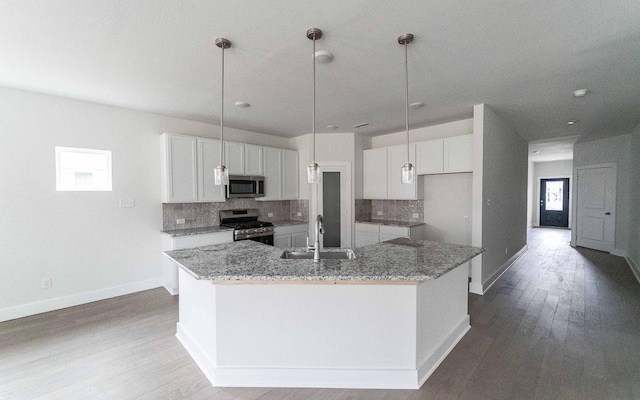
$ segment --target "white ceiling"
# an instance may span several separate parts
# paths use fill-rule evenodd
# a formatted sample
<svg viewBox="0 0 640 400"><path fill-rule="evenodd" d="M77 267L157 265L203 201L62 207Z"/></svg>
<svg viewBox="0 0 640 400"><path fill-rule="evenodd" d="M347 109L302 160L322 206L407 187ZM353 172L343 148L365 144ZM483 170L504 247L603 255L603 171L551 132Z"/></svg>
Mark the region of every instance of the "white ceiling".
<svg viewBox="0 0 640 400"><path fill-rule="evenodd" d="M0 85L58 95L207 122L220 123L220 49L213 44L216 37L227 37L234 45L226 51L225 126L289 137L311 132L312 44L304 34L310 26L324 30L324 37L317 42L317 50L329 50L335 55L332 63L317 66L317 130L322 133L327 125L338 125L338 132L359 132L370 136L404 129L404 90L403 47L396 42L399 35L409 32L416 36L409 49L410 101L423 101L426 107L409 112L411 128L471 117L473 104L487 103L528 140L576 136L599 137L627 133L640 122L640 4L637 0L597 1L573 0L504 1L346 0L309 1L113 0L0 0ZM587 87L591 93L582 99L572 98L572 91ZM252 107L243 109L232 106L235 101L247 101ZM368 122L370 127L356 130L351 125ZM568 119L580 119L574 126L565 125Z"/></svg>

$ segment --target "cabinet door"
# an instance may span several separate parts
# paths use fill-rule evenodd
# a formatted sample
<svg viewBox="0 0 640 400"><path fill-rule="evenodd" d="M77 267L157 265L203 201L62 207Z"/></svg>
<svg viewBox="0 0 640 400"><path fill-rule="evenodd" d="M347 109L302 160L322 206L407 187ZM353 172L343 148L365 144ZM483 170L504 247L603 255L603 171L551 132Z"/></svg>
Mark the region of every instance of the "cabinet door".
<svg viewBox="0 0 640 400"><path fill-rule="evenodd" d="M291 234L284 234L282 235L274 235L274 247L283 248L290 248L291 246Z"/></svg>
<svg viewBox="0 0 640 400"><path fill-rule="evenodd" d="M244 174L249 175L254 175L261 176L264 174L263 169L263 150L262 146L244 144Z"/></svg>
<svg viewBox="0 0 640 400"><path fill-rule="evenodd" d="M444 141L441 139L433 140L416 143L416 150L417 154L416 157L417 161L416 162L417 174L433 174L442 173L444 166L443 145Z"/></svg>
<svg viewBox="0 0 640 400"><path fill-rule="evenodd" d="M473 135L462 135L464 136L451 137L444 140L444 172L472 172L472 157Z"/></svg>
<svg viewBox="0 0 640 400"><path fill-rule="evenodd" d="M215 185L215 169L220 163L220 140L197 138L198 158L198 200L205 202L221 202L225 201L224 185Z"/></svg>
<svg viewBox="0 0 640 400"><path fill-rule="evenodd" d="M224 161L226 166L229 170L229 175L244 175L245 173L244 166L245 168L244 153L244 145L240 143L229 142L225 142L225 159Z"/></svg>
<svg viewBox="0 0 640 400"><path fill-rule="evenodd" d="M406 145L387 147L388 164L387 162L388 196L389 199L417 199L418 188L417 177L416 178L416 183L410 185L401 183L401 170L403 165L407 163L407 149ZM409 161L415 165L415 144L411 144L409 147Z"/></svg>
<svg viewBox="0 0 640 400"><path fill-rule="evenodd" d="M366 199L387 199L387 148L379 148L377 149L364 150L363 155L363 197ZM398 170L398 177L400 177L400 170Z"/></svg>
<svg viewBox="0 0 640 400"><path fill-rule="evenodd" d="M282 180L282 196L285 200L290 199L288 200L298 199L299 195L299 169L298 152L294 150L282 150L283 165Z"/></svg>
<svg viewBox="0 0 640 400"><path fill-rule="evenodd" d="M260 200L277 200L282 198L282 150L280 149L264 147L263 152L263 159L264 167L263 167L265 179L265 197Z"/></svg>
<svg viewBox="0 0 640 400"><path fill-rule="evenodd" d="M167 192L164 200L167 202L196 202L198 193L197 186L197 138L179 135L171 135L167 134L165 137L166 155L166 176L162 178L166 180L166 188Z"/></svg>
<svg viewBox="0 0 640 400"><path fill-rule="evenodd" d="M356 232L356 248L361 247L369 245L376 244L379 242L379 238L378 234L373 233L361 232Z"/></svg>
<svg viewBox="0 0 640 400"><path fill-rule="evenodd" d="M291 234L292 242L292 247L299 248L303 248L307 246L307 232L297 232L299 233L295 233Z"/></svg>

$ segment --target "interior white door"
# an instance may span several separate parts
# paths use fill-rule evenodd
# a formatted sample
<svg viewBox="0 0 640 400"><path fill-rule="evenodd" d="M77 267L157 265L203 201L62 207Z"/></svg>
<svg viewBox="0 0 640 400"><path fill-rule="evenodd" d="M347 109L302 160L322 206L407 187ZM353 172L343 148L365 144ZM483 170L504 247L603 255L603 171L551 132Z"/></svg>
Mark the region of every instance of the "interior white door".
<svg viewBox="0 0 640 400"><path fill-rule="evenodd" d="M577 198L576 245L602 251L610 252L614 249L615 237L616 174L616 165L609 165L590 168L581 168L577 170Z"/></svg>

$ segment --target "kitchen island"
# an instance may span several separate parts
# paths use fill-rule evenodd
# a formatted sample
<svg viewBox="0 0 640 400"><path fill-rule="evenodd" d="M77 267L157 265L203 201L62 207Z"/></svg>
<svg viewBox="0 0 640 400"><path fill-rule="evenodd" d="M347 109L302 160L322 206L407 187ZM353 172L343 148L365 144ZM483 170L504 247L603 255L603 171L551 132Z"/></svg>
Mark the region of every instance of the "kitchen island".
<svg viewBox="0 0 640 400"><path fill-rule="evenodd" d="M167 256L180 265L180 313L176 335L214 386L382 388L419 388L451 350L470 328L467 310L468 261L484 250L478 248L426 241L396 239L355 250L356 259L347 260L289 260L280 258L283 250L257 243L245 241L166 252Z"/></svg>

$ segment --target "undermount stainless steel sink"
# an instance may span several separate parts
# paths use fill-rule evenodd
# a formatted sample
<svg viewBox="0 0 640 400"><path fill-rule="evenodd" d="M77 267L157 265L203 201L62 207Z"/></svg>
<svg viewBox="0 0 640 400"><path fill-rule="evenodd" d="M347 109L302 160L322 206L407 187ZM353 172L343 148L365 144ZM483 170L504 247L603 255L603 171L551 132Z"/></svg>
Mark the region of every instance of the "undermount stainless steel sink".
<svg viewBox="0 0 640 400"><path fill-rule="evenodd" d="M334 251L320 251L320 259L347 259L351 260L356 258L355 254L353 250L347 249L348 250ZM285 250L279 258L286 259L313 259L314 255L314 251L295 251Z"/></svg>

